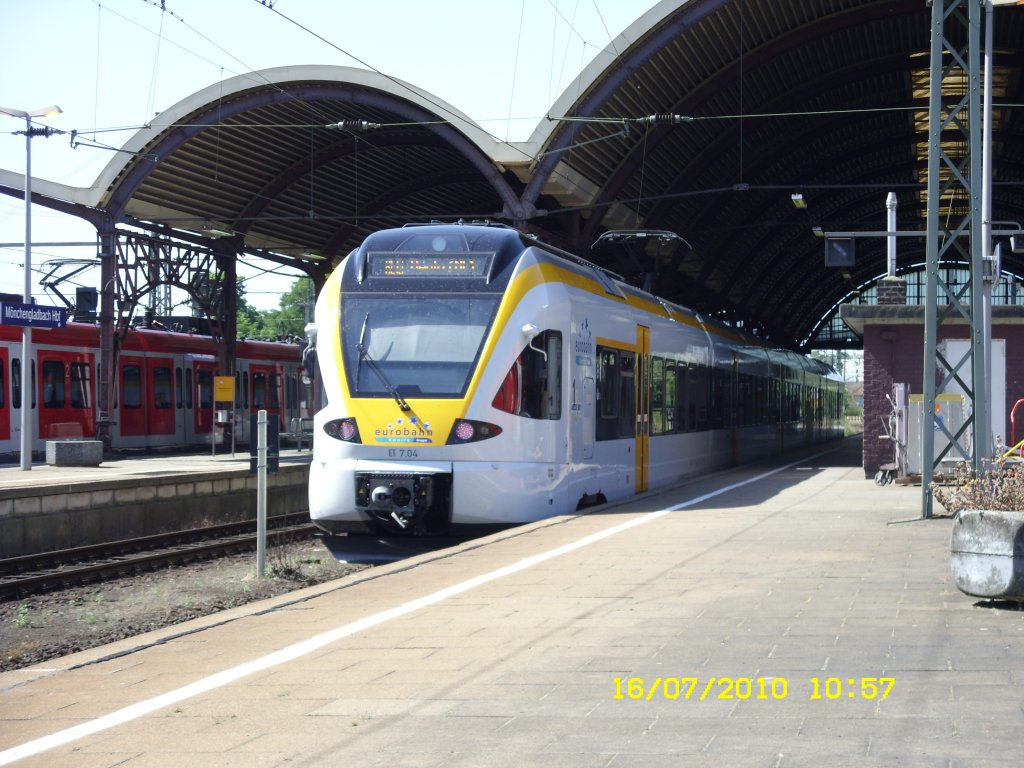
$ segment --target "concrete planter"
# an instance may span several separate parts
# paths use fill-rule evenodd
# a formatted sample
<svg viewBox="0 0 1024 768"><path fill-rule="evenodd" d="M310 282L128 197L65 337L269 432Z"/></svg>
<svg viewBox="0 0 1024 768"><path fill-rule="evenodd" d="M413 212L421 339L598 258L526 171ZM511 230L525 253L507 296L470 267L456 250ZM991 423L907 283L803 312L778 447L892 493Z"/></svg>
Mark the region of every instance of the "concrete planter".
<svg viewBox="0 0 1024 768"><path fill-rule="evenodd" d="M99 466L103 459L103 442L96 440L50 440L46 441L46 464L53 466Z"/></svg>
<svg viewBox="0 0 1024 768"><path fill-rule="evenodd" d="M954 521L951 537L951 567L957 588L968 595L991 599L1024 600L1024 512L981 510L961 510Z"/></svg>

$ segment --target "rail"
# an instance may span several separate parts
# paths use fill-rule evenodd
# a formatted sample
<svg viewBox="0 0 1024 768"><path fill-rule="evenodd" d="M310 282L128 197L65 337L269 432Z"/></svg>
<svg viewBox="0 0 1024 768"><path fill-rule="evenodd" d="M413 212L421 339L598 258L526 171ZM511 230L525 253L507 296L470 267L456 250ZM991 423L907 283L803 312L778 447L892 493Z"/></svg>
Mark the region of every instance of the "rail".
<svg viewBox="0 0 1024 768"><path fill-rule="evenodd" d="M159 566L174 565L254 549L256 545L256 520L125 540L110 543L9 558L0 560L0 599L23 596L60 587L130 574ZM305 514L277 516L268 520L268 540L272 543L291 540L299 536L312 535L317 529L309 523Z"/></svg>

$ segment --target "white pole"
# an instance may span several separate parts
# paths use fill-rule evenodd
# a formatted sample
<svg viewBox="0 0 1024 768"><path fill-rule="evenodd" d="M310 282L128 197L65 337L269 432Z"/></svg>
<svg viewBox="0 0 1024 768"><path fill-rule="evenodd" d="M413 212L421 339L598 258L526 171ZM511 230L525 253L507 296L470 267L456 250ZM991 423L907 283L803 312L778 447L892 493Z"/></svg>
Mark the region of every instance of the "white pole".
<svg viewBox="0 0 1024 768"><path fill-rule="evenodd" d="M888 277L896 277L896 271L897 262L896 253L896 215L897 201L895 193L889 192L886 199L887 219L887 229L888 233L887 240L887 263L888 267L887 272Z"/></svg>
<svg viewBox="0 0 1024 768"><path fill-rule="evenodd" d="M32 344L32 333L30 325L25 325L22 330L21 379L21 413L20 470L32 470L32 404L33 394L31 390ZM25 224L23 301L26 305L32 302L31 291L31 160L32 116L26 113L26 158L25 181Z"/></svg>
<svg viewBox="0 0 1024 768"><path fill-rule="evenodd" d="M28 304L32 303L31 288L31 211L32 199L31 140L34 135L48 136L59 132L49 128L44 128L33 131L31 118L59 115L62 111L57 105L27 112L0 106L0 114L25 119L26 157L24 186L25 222L23 303ZM30 325L25 325L22 330L21 373L21 410L20 469L29 471L32 467L32 406L33 402L32 381L32 334Z"/></svg>
<svg viewBox="0 0 1024 768"><path fill-rule="evenodd" d="M985 39L983 85L982 187L982 255L987 260L993 256L991 237L992 221L992 95L993 41L993 13L992 0L985 0ZM991 277L983 277L982 294L982 341L985 352L985 383L974 382L975 397L979 396L979 388L988 405L984 410L987 423L983 425L983 433L988 445L975 447L987 458L993 446L992 401L993 384L992 379L992 297L994 285L998 283L1000 276L994 269L994 260ZM1006 427L1000 424L999 429L1002 433Z"/></svg>
<svg viewBox="0 0 1024 768"><path fill-rule="evenodd" d="M257 421L257 563L257 578L264 578L266 563L267 491L267 410L259 410Z"/></svg>

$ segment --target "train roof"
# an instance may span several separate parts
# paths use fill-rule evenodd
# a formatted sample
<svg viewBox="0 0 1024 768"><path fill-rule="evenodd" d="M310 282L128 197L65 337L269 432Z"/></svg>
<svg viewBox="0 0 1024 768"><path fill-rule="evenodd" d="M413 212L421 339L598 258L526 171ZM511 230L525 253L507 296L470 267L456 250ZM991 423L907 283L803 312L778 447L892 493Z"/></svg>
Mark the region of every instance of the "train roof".
<svg viewBox="0 0 1024 768"><path fill-rule="evenodd" d="M834 370L824 363L791 350L779 349L769 345L758 337L653 294L629 283L621 275L601 267L583 258L506 225L485 221L462 221L453 223L408 224L400 228L381 230L368 236L357 251L361 274L366 268L367 253L474 253L494 255L489 267L488 280L503 273L530 249L542 252L545 256L568 264L575 271L585 274L601 284L609 295L625 300L629 297L653 307L660 307L667 317L686 316L710 332L773 357L774 361L823 375L834 375Z"/></svg>

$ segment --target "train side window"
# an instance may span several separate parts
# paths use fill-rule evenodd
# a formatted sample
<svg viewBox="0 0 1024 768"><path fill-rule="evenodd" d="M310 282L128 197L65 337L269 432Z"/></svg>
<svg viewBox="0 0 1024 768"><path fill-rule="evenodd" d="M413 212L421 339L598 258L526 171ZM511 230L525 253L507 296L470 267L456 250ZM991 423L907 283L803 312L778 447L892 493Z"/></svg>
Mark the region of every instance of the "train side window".
<svg viewBox="0 0 1024 768"><path fill-rule="evenodd" d="M269 377L269 392L268 390L270 408L275 409L280 408L280 399L279 395L281 383L280 381L281 377L278 373L271 373Z"/></svg>
<svg viewBox="0 0 1024 768"><path fill-rule="evenodd" d="M720 368L716 368L711 371L712 383L712 403L711 407L713 428L722 428L732 425L732 412L730 379L727 371Z"/></svg>
<svg viewBox="0 0 1024 768"><path fill-rule="evenodd" d="M615 439L617 435L617 429L619 378L618 355L617 351L598 347L597 415L596 432L596 441Z"/></svg>
<svg viewBox="0 0 1024 768"><path fill-rule="evenodd" d="M183 378L181 366L175 366L175 384L176 406L180 410L183 405Z"/></svg>
<svg viewBox="0 0 1024 768"><path fill-rule="evenodd" d="M676 361L670 359L665 361L664 394L664 407L663 411L665 420L664 429L666 434L678 431L677 409L676 368Z"/></svg>
<svg viewBox="0 0 1024 768"><path fill-rule="evenodd" d="M160 366L153 369L154 407L158 409L169 409L172 407L173 397L171 371L169 367Z"/></svg>
<svg viewBox="0 0 1024 768"><path fill-rule="evenodd" d="M547 330L536 336L519 357L523 363L521 371L522 379L521 415L541 419L559 419L561 414L561 347L562 335L559 331Z"/></svg>
<svg viewBox="0 0 1024 768"><path fill-rule="evenodd" d="M258 410L265 410L266 406L266 374L262 372L254 372L252 375L252 401L253 409Z"/></svg>
<svg viewBox="0 0 1024 768"><path fill-rule="evenodd" d="M651 361L651 395L650 399L651 417L651 435L657 435L666 434L665 403L665 372L666 362L664 358L653 357Z"/></svg>
<svg viewBox="0 0 1024 768"><path fill-rule="evenodd" d="M91 368L88 363L76 362L70 365L71 392L70 403L73 408L90 408L92 403L92 389Z"/></svg>
<svg viewBox="0 0 1024 768"><path fill-rule="evenodd" d="M313 386L312 381L303 375L300 381L300 415L309 415L313 407Z"/></svg>
<svg viewBox="0 0 1024 768"><path fill-rule="evenodd" d="M191 368L187 368L185 371L185 401L187 409L193 409L193 373Z"/></svg>
<svg viewBox="0 0 1024 768"><path fill-rule="evenodd" d="M196 372L198 392L198 407L206 409L212 409L213 405L213 372L208 369L198 369Z"/></svg>
<svg viewBox="0 0 1024 768"><path fill-rule="evenodd" d="M11 363L12 385L12 408L22 408L21 389L21 362L19 358L14 358ZM36 404L35 387L36 380L35 373L35 362L33 361L31 368L31 383L30 385L32 394L30 407L34 408Z"/></svg>
<svg viewBox="0 0 1024 768"><path fill-rule="evenodd" d="M688 401L688 426L690 430L703 431L709 428L710 373L710 367L698 364L691 364L688 369L687 391Z"/></svg>
<svg viewBox="0 0 1024 768"><path fill-rule="evenodd" d="M622 438L635 437L636 419L636 385L635 381L636 369L636 354L622 351L620 355L620 400L618 426L618 437Z"/></svg>
<svg viewBox="0 0 1024 768"><path fill-rule="evenodd" d="M121 404L123 408L128 408L137 409L142 407L142 379L140 366L136 365L124 365L122 368L122 400Z"/></svg>
<svg viewBox="0 0 1024 768"><path fill-rule="evenodd" d="M685 404L686 414L686 426L687 432L696 431L697 427L697 409L696 396L697 392L696 365L690 362L686 369L686 384L685 388L686 396Z"/></svg>
<svg viewBox="0 0 1024 768"><path fill-rule="evenodd" d="M66 396L65 389L65 368L62 361L43 360L42 364L43 384L43 406L47 408L64 408Z"/></svg>
<svg viewBox="0 0 1024 768"><path fill-rule="evenodd" d="M0 408L6 407L6 361L0 360Z"/></svg>
<svg viewBox="0 0 1024 768"><path fill-rule="evenodd" d="M598 416L601 421L613 420L617 415L618 404L616 399L618 372L618 354L613 350L598 349L598 384L597 388ZM602 439L600 436L601 430L599 421L598 439Z"/></svg>
<svg viewBox="0 0 1024 768"><path fill-rule="evenodd" d="M11 361L11 385L12 395L11 400L12 408L21 408L21 362L19 358L13 358Z"/></svg>
<svg viewBox="0 0 1024 768"><path fill-rule="evenodd" d="M510 368L492 402L492 406L506 412L527 418L542 419L559 419L561 415L562 388L561 383L561 363L562 335L560 331L546 330L536 335L525 348Z"/></svg>
<svg viewBox="0 0 1024 768"><path fill-rule="evenodd" d="M635 353L598 347L598 380L597 384L598 404L598 416L596 428L596 437L598 441L632 437L635 436L635 405L636 401L635 382Z"/></svg>

